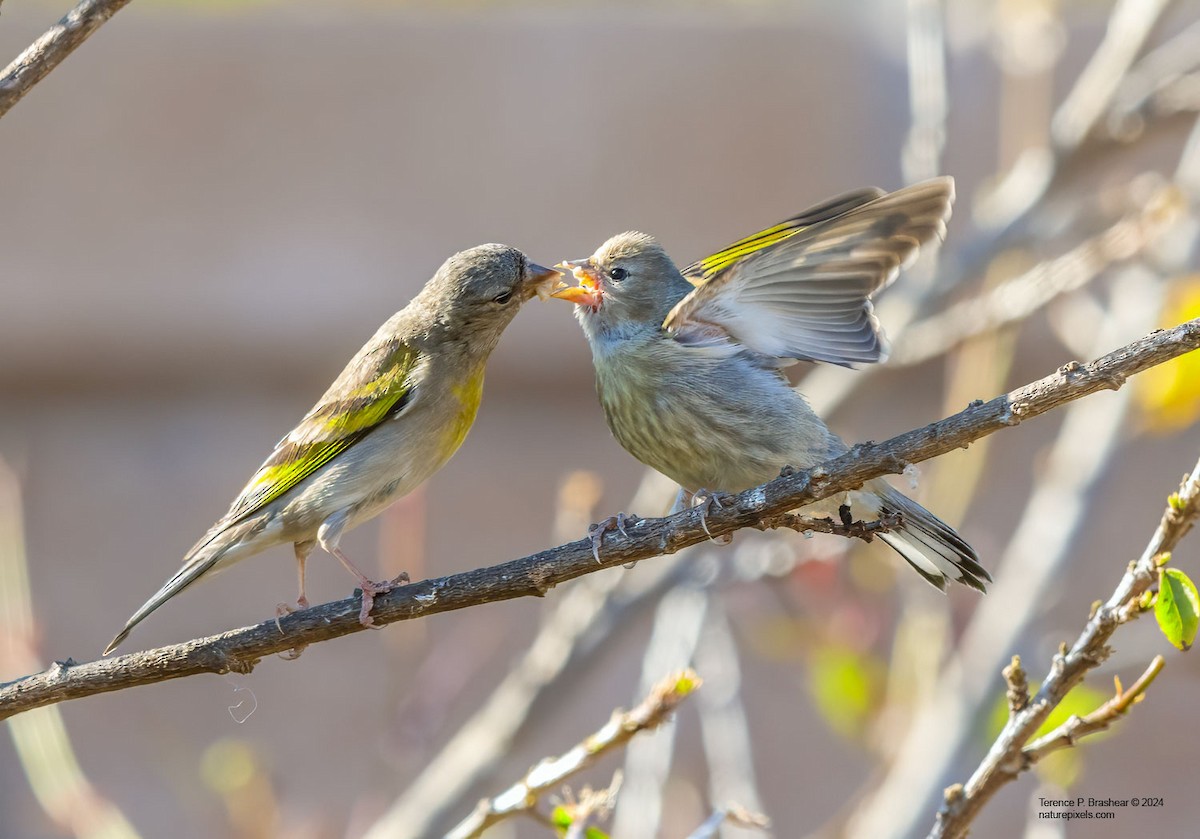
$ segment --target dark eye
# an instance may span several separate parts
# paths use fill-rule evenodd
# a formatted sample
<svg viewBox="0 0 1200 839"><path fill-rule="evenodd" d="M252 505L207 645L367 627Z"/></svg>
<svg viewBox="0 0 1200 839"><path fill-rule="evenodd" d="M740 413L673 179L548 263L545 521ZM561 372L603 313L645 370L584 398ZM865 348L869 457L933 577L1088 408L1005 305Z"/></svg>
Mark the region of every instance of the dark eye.
<svg viewBox="0 0 1200 839"><path fill-rule="evenodd" d="M493 298L493 302L503 305L507 303L512 299L513 295L511 291L505 291Z"/></svg>
<svg viewBox="0 0 1200 839"><path fill-rule="evenodd" d="M619 267L614 267L609 271L608 275L612 280L619 281L623 280L628 276L628 272L626 269Z"/></svg>

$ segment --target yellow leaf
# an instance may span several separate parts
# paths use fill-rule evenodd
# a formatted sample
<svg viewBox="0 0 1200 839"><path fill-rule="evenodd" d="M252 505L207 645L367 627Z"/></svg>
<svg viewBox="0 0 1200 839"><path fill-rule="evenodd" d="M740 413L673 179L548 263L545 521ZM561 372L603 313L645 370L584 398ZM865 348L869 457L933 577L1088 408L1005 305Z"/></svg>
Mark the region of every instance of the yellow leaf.
<svg viewBox="0 0 1200 839"><path fill-rule="evenodd" d="M1149 369L1135 379L1135 395L1140 411L1143 425L1154 433L1169 433L1188 427L1200 419L1200 351L1193 351L1171 361ZM1160 322L1161 327L1170 327L1200 317L1200 275L1188 275L1173 282Z"/></svg>

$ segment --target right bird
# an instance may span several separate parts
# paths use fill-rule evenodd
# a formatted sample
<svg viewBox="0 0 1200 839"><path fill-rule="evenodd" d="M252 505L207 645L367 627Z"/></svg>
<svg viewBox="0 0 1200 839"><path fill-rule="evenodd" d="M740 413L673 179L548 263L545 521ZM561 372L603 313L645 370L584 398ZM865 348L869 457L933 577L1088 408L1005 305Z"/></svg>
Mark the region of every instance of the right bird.
<svg viewBox="0 0 1200 839"><path fill-rule="evenodd" d="M847 445L817 416L781 370L800 360L850 366L883 360L886 346L870 298L916 258L920 245L944 236L954 197L953 179L944 176L888 193L873 187L838 196L740 241L680 271L659 244L649 235L631 231L610 238L590 258L559 263L579 281L551 295L572 304L592 351L598 395L613 435L632 456L677 482L682 487L678 505L705 495L709 504L721 493L737 493L776 478L784 466L806 469L847 451ZM878 535L926 580L944 591L947 578L983 591L991 579L972 548L950 526L880 478L829 502L846 518L845 505L860 518L900 514L903 526ZM623 525L620 517L592 532L594 548L607 527Z"/></svg>

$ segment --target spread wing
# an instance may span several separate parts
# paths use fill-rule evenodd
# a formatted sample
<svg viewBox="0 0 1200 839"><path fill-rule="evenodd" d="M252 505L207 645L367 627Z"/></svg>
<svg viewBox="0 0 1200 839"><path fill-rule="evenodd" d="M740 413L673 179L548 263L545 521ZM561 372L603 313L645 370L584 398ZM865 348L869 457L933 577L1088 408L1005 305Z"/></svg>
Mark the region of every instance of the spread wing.
<svg viewBox="0 0 1200 839"><path fill-rule="evenodd" d="M782 359L823 361L847 366L881 360L885 354L883 336L872 312L871 295L891 282L916 256L922 243L944 235L954 196L953 179L946 177L919 183L889 194L871 188L843 195L745 239L688 267L682 274L697 287L670 311L662 327L682 342L699 343L724 335L764 355Z"/></svg>
<svg viewBox="0 0 1200 839"><path fill-rule="evenodd" d="M319 468L355 444L384 421L399 414L414 396L414 370L419 359L419 353L396 337L375 337L357 354L314 407L294 429L280 441L271 455L261 466L232 505L220 525L227 526L251 515L293 488Z"/></svg>

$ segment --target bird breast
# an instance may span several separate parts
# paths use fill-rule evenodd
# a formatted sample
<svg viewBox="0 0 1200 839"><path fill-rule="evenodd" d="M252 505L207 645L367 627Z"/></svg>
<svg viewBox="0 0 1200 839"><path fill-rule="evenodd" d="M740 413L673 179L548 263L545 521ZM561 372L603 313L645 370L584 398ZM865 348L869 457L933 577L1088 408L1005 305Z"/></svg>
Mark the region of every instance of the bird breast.
<svg viewBox="0 0 1200 839"><path fill-rule="evenodd" d="M777 372L757 365L749 354L715 355L663 338L648 345L610 353L596 360L598 393L613 435L633 456L692 491L702 488L734 493L775 478L784 464L802 468L822 461L835 440L804 400Z"/></svg>

